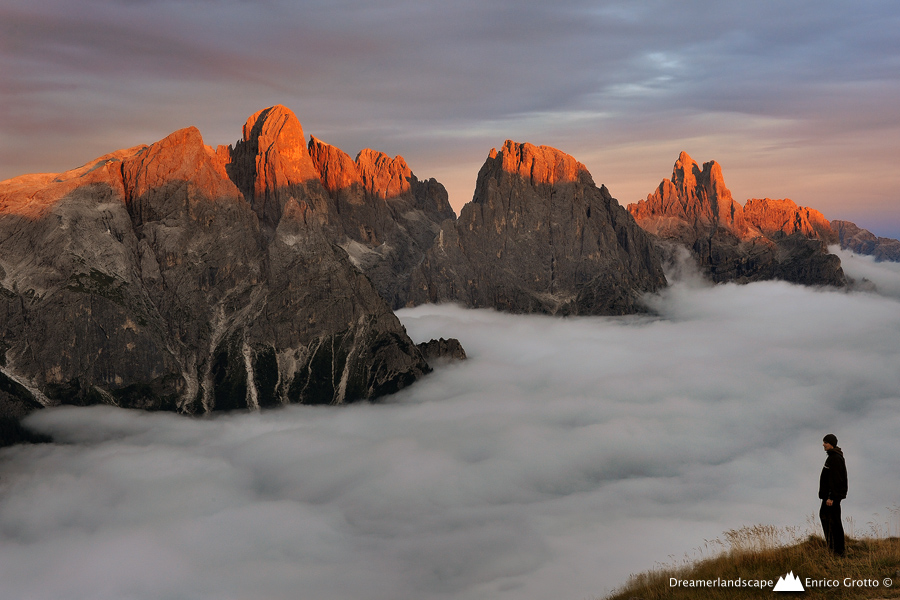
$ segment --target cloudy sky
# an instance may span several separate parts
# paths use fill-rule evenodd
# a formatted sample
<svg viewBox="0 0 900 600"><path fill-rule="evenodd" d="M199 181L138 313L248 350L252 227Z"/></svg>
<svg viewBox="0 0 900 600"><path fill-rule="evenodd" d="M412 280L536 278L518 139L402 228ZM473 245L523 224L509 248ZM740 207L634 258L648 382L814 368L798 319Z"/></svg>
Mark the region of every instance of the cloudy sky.
<svg viewBox="0 0 900 600"><path fill-rule="evenodd" d="M875 281L881 293L817 290L776 282L711 287L689 277L649 301L658 313L652 317L557 319L433 305L400 311L401 318L416 341L452 334L460 338L470 357L467 362L443 367L383 404L342 407L302 407L202 419L101 407L43 410L29 418L28 425L53 435L57 443L0 449L0 597L39 600L228 600L365 599L372 600L530 600L599 598L633 573L717 552L725 530L761 524L795 528L800 536L817 531L817 481L825 457L820 442L826 432L836 432L848 463L850 490L843 507L850 536L900 534L900 436L900 265L843 256L847 272ZM801 569L785 563L773 577Z"/></svg>
<svg viewBox="0 0 900 600"><path fill-rule="evenodd" d="M829 219L847 218L881 235L900 237L900 174L900 8L894 0L631 1L537 0L4 0L0 12L0 178L70 169L114 149L156 141L176 129L196 124L210 145L234 143L247 116L277 102L294 109L306 131L353 154L365 146L404 156L419 177L435 177L446 185L456 210L471 198L477 171L490 150L507 139L555 146L575 156L624 204L644 198L670 170L681 149L700 162L718 160L735 198L786 197L821 210Z"/></svg>

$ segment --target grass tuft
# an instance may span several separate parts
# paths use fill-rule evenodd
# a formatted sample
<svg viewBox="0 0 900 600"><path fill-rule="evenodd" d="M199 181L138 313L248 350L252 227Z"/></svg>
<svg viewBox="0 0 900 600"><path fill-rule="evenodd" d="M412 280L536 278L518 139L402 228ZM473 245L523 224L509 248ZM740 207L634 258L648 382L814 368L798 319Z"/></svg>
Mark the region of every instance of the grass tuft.
<svg viewBox="0 0 900 600"><path fill-rule="evenodd" d="M804 585L805 591L784 594L788 596L801 596L804 600L833 599L883 599L900 598L900 531L894 532L899 527L869 523L871 535L866 537L846 537L846 556L838 557L829 551L823 538L809 533L810 528L757 525L725 532L720 539L707 540L704 548L698 549L699 558L661 566L646 572L631 576L625 585L608 596L605 600L659 600L666 599L717 600L771 597L772 588L734 587L721 582L739 580L776 582L791 571ZM673 578L682 581L698 581L715 582L702 587L686 587L671 584ZM893 520L899 523L900 508L890 509ZM847 531L852 535L854 524L848 519Z"/></svg>

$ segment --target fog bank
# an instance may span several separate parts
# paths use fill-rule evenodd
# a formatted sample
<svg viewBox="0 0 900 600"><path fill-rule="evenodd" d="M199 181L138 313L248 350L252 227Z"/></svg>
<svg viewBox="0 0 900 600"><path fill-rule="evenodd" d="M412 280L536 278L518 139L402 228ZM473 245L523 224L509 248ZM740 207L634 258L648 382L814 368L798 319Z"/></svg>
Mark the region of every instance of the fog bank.
<svg viewBox="0 0 900 600"><path fill-rule="evenodd" d="M558 318L508 315L449 306L423 306L398 313L415 342L450 335L461 339L470 359L445 366L382 405L307 407L197 419L103 408L41 410L27 424L54 437L57 443L0 450L0 597L43 599L297 599L529 599L597 597L624 583L628 575L690 552L726 529L755 524L803 525L819 506L816 496L824 433L835 432L847 456L850 490L844 509L859 536L900 500L895 481L900 463L900 301L874 293L812 290L778 282L715 286L677 284L649 301L656 315L624 318Z"/></svg>
<svg viewBox="0 0 900 600"><path fill-rule="evenodd" d="M828 251L839 256L845 274L854 280L854 286L861 289L865 289L883 295L900 299L900 263L887 261L876 262L873 257L856 254L848 250L841 250L839 246L830 246Z"/></svg>

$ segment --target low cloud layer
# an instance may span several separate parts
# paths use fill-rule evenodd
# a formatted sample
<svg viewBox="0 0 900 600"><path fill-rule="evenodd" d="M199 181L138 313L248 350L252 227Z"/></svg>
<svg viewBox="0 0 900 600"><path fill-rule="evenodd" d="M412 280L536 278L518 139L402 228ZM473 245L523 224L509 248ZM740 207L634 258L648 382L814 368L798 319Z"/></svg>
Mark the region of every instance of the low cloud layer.
<svg viewBox="0 0 900 600"><path fill-rule="evenodd" d="M870 256L856 254L848 250L842 250L837 246L831 246L828 251L839 256L841 260L842 267L846 275L852 279L856 288L868 290L883 295L900 299L900 262L893 262L887 261L877 262Z"/></svg>
<svg viewBox="0 0 900 600"><path fill-rule="evenodd" d="M0 595L13 598L90 600L184 598L536 599L596 597L625 582L629 574L690 553L727 529L760 523L805 526L819 505L816 496L824 433L836 432L847 457L851 488L844 510L858 536L890 517L886 509L900 505L895 482L900 465L900 305L896 299L868 292L819 291L776 282L737 286L676 285L650 301L655 317L558 319L429 305L399 313L414 340L458 336L471 359L444 367L382 405L310 407L200 419L100 408L46 410L28 420L31 427L53 435L56 444L8 448L0 452Z"/></svg>

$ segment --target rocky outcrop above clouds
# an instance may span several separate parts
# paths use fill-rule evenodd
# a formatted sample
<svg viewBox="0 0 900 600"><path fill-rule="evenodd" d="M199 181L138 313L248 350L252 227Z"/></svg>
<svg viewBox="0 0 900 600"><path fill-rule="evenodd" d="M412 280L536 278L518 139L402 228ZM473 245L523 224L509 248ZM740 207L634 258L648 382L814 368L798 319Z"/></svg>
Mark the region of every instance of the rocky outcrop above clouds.
<svg viewBox="0 0 900 600"><path fill-rule="evenodd" d="M379 292L393 308L400 308L408 302L411 272L422 260L427 249L431 247L443 221L456 219L444 187L433 179L419 181L401 156L393 157L368 149L361 151L354 160L341 150L312 137L307 148L321 180L334 205L336 217L331 231L337 242L348 254L355 265L369 277Z"/></svg>
<svg viewBox="0 0 900 600"><path fill-rule="evenodd" d="M820 240L828 244L837 243L837 237L828 220L817 210L807 207L799 206L790 199L765 199L748 199L742 210L747 221L766 237L776 240L790 235L799 234L806 238Z"/></svg>
<svg viewBox="0 0 900 600"><path fill-rule="evenodd" d="M655 191L644 200L627 207L642 228L653 234L663 243L683 245L689 249L704 271L716 282L746 282L770 279L780 279L802 284L843 286L846 282L838 257L827 253L827 245L835 239L828 222L818 211L797 205L790 200L753 199L742 206L735 201L725 184L720 165L714 161L706 162L702 168L683 151L674 165L672 179L664 179Z"/></svg>
<svg viewBox="0 0 900 600"><path fill-rule="evenodd" d="M852 222L840 220L832 220L830 225L842 249L848 249L858 254L873 256L876 261L891 261L896 262L900 261L900 240L889 238L880 237L865 229L860 228Z"/></svg>
<svg viewBox="0 0 900 600"><path fill-rule="evenodd" d="M183 129L157 142L113 152L67 173L26 175L0 183L0 438L29 435L15 425L21 416L41 405L94 403L190 413L302 403L341 403L375 398L407 386L429 370L428 361L466 357L457 339L414 344L390 309L429 302L456 302L465 306L566 315L616 315L643 311L641 297L666 285L660 258L673 243L687 246L714 281L748 281L776 278L807 284L844 284L839 260L825 251L829 242L896 260L900 245L787 200L755 199L742 206L733 200L715 161L700 166L682 152L671 175L645 200L624 210L575 158L553 148L509 141L490 153L478 175L474 196L456 220L443 186L433 179L418 180L403 158L365 149L354 158L313 136L308 142L294 113L277 105L250 116L234 146L207 147L196 127Z"/></svg>
<svg viewBox="0 0 900 600"><path fill-rule="evenodd" d="M63 174L28 176L0 182L0 395L0 413L16 416L38 405L107 403L121 406L198 413L222 409L266 407L290 402L339 403L376 398L410 384L430 369L422 355L369 280L333 242L336 210L305 147L297 118L281 106L251 116L241 141L233 148L209 149L195 128L183 129L152 145L120 151Z"/></svg>
<svg viewBox="0 0 900 600"><path fill-rule="evenodd" d="M418 347L428 362L437 361L453 361L466 360L467 356L459 340L455 338L444 339L440 338L437 340L432 340L418 344Z"/></svg>
<svg viewBox="0 0 900 600"><path fill-rule="evenodd" d="M704 164L702 169L686 152L682 152L674 165L672 178L663 180L655 191L649 195L646 200L628 206L629 211L644 229L664 239L698 239L721 229L732 232L738 236L745 236L748 230L741 206L733 200L731 193L725 185L720 165L714 161Z"/></svg>
<svg viewBox="0 0 900 600"><path fill-rule="evenodd" d="M572 157L553 148L507 141L499 151L493 149L479 172L473 200L464 206L457 221L445 221L435 242L413 274L410 301L414 303L454 301L470 307L488 307L515 312L537 312L555 314L623 314L641 311L640 297L666 285L657 252L649 238L603 186L598 189L586 168Z"/></svg>
<svg viewBox="0 0 900 600"><path fill-rule="evenodd" d="M278 105L259 111L250 117L243 126L243 137L232 147L220 147L217 152L226 163L227 173L259 217L264 228L275 229L286 205L292 198L308 205L319 222L326 225L335 223L336 217L334 207L319 178L319 174L308 153L302 126L294 113L285 107Z"/></svg>
<svg viewBox="0 0 900 600"><path fill-rule="evenodd" d="M245 122L242 138L232 147L221 147L217 151L229 176L258 215L264 233L275 231L285 207L292 198L307 205L329 239L347 252L353 264L370 278L377 290L393 309L403 306L407 301L410 272L422 259L444 220L455 218L444 187L433 179L419 181L401 156L392 157L370 149L363 149L354 160L341 150L311 136L307 145L300 122L290 110L282 106L274 106L255 113Z"/></svg>

